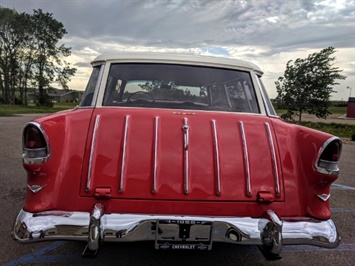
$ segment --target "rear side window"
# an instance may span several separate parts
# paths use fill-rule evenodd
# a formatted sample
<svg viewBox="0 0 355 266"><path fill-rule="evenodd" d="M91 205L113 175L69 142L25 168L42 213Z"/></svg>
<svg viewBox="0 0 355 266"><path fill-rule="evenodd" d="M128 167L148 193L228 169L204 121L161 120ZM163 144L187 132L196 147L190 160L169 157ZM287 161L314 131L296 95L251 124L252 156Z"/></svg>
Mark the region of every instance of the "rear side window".
<svg viewBox="0 0 355 266"><path fill-rule="evenodd" d="M273 116L277 116L277 114L268 95L264 85L260 77L258 77L258 81L260 85L261 89L261 91L263 99L265 105L267 110L267 114Z"/></svg>
<svg viewBox="0 0 355 266"><path fill-rule="evenodd" d="M162 64L113 64L110 69L104 96L103 106L115 106L136 107L159 108L184 109L208 110L238 112L260 113L257 103L254 89L249 72L218 68L182 65Z"/></svg>
<svg viewBox="0 0 355 266"><path fill-rule="evenodd" d="M95 66L93 69L93 70L87 85L82 100L80 104L80 106L90 106L94 105L94 101L93 100L95 89L97 85L99 77L101 66Z"/></svg>

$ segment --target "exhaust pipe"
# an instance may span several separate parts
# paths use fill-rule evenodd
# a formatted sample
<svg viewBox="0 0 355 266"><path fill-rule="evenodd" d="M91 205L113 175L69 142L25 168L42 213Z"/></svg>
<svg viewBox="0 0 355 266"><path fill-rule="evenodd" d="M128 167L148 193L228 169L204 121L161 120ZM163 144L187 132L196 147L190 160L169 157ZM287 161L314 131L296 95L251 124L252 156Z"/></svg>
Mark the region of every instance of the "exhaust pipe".
<svg viewBox="0 0 355 266"><path fill-rule="evenodd" d="M234 242L240 242L242 240L242 236L240 232L232 228L231 228L227 231L226 235L228 238Z"/></svg>

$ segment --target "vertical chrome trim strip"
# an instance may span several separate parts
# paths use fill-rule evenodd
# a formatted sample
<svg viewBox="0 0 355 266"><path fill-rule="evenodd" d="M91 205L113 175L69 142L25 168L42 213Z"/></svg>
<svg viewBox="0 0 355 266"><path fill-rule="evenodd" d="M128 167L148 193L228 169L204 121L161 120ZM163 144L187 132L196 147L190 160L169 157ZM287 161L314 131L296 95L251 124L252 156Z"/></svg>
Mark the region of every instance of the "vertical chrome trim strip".
<svg viewBox="0 0 355 266"><path fill-rule="evenodd" d="M214 140L213 138L214 144L215 157L216 175L216 183L217 187L216 191L216 195L221 195L221 190L220 171L220 167L219 154L218 139L216 125L216 121L214 120L212 120L212 124L213 134Z"/></svg>
<svg viewBox="0 0 355 266"><path fill-rule="evenodd" d="M186 117L185 117L183 121L184 125L183 124L184 136L184 192L186 195L189 194L189 155L188 151L189 145L189 130L188 121Z"/></svg>
<svg viewBox="0 0 355 266"><path fill-rule="evenodd" d="M96 106L99 92L100 92L100 88L99 90L101 83L102 79L105 68L105 64L102 64L100 68L100 71L98 77L97 82L95 86L94 92L91 104L90 106Z"/></svg>
<svg viewBox="0 0 355 266"><path fill-rule="evenodd" d="M89 192L90 190L91 181L92 177L92 164L93 156L96 145L96 141L98 125L99 125L100 115L97 115L95 121L93 133L92 137L90 155L89 160L88 171L86 188L86 192Z"/></svg>
<svg viewBox="0 0 355 266"><path fill-rule="evenodd" d="M121 170L120 179L119 192L123 192L123 188L124 176L125 169L126 153L127 139L127 135L129 123L130 116L126 114L125 119L124 133L123 142L122 153Z"/></svg>
<svg viewBox="0 0 355 266"><path fill-rule="evenodd" d="M157 166L158 148L158 139L159 121L159 117L155 117L155 121L154 136L154 156L153 181L153 187L152 192L154 195L157 191Z"/></svg>
<svg viewBox="0 0 355 266"><path fill-rule="evenodd" d="M268 136L270 148L270 150L272 158L274 173L275 182L276 188L276 192L277 196L280 196L280 186L279 181L278 168L276 160L276 156L274 143L270 127L269 123L265 122L265 125Z"/></svg>
<svg viewBox="0 0 355 266"><path fill-rule="evenodd" d="M248 196L250 196L252 195L251 186L250 169L248 153L246 137L245 132L244 125L242 121L240 121L239 124L241 135L243 147L244 163L245 170L246 174L246 191Z"/></svg>
<svg viewBox="0 0 355 266"><path fill-rule="evenodd" d="M274 110L270 110L268 103L271 100L268 97L265 87L262 83L258 75L255 74L254 76L255 76L259 89L260 93L261 93L262 101L266 111L266 115L269 116L275 117L279 117L276 113L276 111Z"/></svg>
<svg viewBox="0 0 355 266"><path fill-rule="evenodd" d="M255 75L256 77L257 82L261 95L263 104L266 111L267 116L269 116L271 114L267 104L266 105L265 97L266 97L262 88L261 82L260 81L257 75Z"/></svg>

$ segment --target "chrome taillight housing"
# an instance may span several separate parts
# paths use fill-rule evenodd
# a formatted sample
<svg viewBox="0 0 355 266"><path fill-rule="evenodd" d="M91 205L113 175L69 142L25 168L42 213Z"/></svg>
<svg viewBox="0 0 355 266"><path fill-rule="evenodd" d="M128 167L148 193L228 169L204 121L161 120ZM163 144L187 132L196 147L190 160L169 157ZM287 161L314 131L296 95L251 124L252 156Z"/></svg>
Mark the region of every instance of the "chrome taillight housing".
<svg viewBox="0 0 355 266"><path fill-rule="evenodd" d="M325 142L320 149L318 153L318 157L315 164L315 168L317 172L330 175L339 175L339 172L338 163L340 159L342 148L342 144L341 140L337 137L332 137Z"/></svg>
<svg viewBox="0 0 355 266"><path fill-rule="evenodd" d="M23 163L28 164L38 164L46 162L48 159L50 154L48 138L44 130L41 125L35 122L30 122L25 125L23 132Z"/></svg>

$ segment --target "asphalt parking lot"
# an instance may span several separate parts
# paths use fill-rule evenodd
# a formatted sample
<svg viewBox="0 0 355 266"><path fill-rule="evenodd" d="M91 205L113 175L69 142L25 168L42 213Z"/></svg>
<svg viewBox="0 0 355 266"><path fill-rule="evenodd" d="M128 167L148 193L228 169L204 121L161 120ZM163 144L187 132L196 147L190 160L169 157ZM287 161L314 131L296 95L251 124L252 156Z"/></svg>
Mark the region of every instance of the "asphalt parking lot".
<svg viewBox="0 0 355 266"><path fill-rule="evenodd" d="M26 183L25 173L21 164L21 133L24 124L39 115L22 115L14 117L0 117L0 244L0 265L32 265L36 264L55 265L100 265L104 264L119 265L355 265L355 143L348 142L344 144L342 160L340 164L341 170L340 177L332 187L331 206L334 221L342 238L340 246L336 249L325 249L309 246L287 246L283 248L281 260L270 262L266 261L256 247L214 244L212 251L158 251L154 249L154 243L133 243L105 244L95 259L82 258L80 255L86 243L64 241L54 242L46 242L22 245L12 240L10 234L13 222L18 212L22 207L25 199Z"/></svg>

